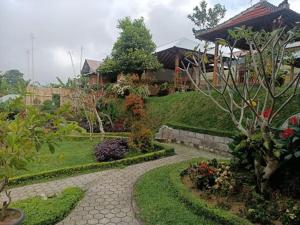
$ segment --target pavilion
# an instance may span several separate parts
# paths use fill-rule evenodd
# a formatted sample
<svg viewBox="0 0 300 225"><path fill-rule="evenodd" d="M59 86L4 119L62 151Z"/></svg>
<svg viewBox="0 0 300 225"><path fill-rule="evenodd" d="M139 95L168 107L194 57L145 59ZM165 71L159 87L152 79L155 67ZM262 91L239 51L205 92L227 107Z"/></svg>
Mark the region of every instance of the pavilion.
<svg viewBox="0 0 300 225"><path fill-rule="evenodd" d="M196 35L197 40L198 39L216 43L215 44L214 74L213 76L214 84L218 84L217 70L219 46L217 39L228 39L229 35L228 31L237 27L243 27L241 26L251 27L255 31L272 31L275 27L281 26L285 26L290 29L298 25L300 21L300 14L290 9L289 5L288 0L285 0L277 6L274 5L265 0L261 0L256 4L228 20L221 24L220 24L213 28L204 30L200 30ZM235 44L237 48L245 50L249 49L246 43L242 40Z"/></svg>

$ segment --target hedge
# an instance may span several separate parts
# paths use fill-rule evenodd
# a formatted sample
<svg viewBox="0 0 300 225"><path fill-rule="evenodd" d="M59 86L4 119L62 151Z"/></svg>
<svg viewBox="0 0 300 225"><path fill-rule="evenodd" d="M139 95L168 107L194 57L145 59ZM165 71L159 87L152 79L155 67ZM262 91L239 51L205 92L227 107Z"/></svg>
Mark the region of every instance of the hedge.
<svg viewBox="0 0 300 225"><path fill-rule="evenodd" d="M172 171L169 176L170 182L174 190L173 194L174 193L178 199L190 209L194 214L199 215L204 215L220 224L227 225L251 225L252 223L245 219L241 218L226 211L221 209L216 208L208 204L202 199L196 198L194 194L190 192L190 191L181 181L180 177L180 173L184 168L183 166Z"/></svg>
<svg viewBox="0 0 300 225"><path fill-rule="evenodd" d="M236 135L238 133L230 131L225 131L213 129L208 129L197 127L190 126L177 123L167 123L166 125L175 129L177 129L189 131L197 133L200 133L205 134L218 136L225 137L231 137Z"/></svg>
<svg viewBox="0 0 300 225"><path fill-rule="evenodd" d="M9 179L9 185L17 185L21 184L25 182L32 182L37 180L54 178L60 176L69 175L67 176L83 173L92 172L100 170L105 169L121 166L126 166L137 163L149 161L168 156L174 155L175 153L174 148L165 147L165 146L158 143L155 143L156 146L163 150L160 150L133 157L121 159L119 160L107 162L98 162L81 165L59 169L33 174L14 177Z"/></svg>
<svg viewBox="0 0 300 225"><path fill-rule="evenodd" d="M22 225L52 225L64 219L76 205L84 196L84 191L77 187L71 187L73 188L68 188L64 190L59 194L53 197L49 198L45 200L40 197L35 197L22 200L14 202L11 206L15 208L21 208L25 215L25 219Z"/></svg>

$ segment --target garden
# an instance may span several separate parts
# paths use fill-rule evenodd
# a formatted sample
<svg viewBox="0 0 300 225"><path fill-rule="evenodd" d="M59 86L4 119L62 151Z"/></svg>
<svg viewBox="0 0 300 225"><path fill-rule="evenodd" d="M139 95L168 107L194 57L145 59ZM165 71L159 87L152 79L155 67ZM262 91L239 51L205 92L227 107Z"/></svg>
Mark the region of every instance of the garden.
<svg viewBox="0 0 300 225"><path fill-rule="evenodd" d="M206 43L203 50L196 46L194 51L186 55L175 71L189 78L194 90L183 90L169 83L158 84L141 78L145 71L158 71L162 66L153 54L155 47L150 31L146 28L143 18L132 20L128 17L119 20L120 35L113 47L111 55L106 58L97 72L113 80L122 75L118 82L91 86L87 77L81 75L64 83L58 78L59 84L50 85L70 90L69 102L61 104L59 96L34 105L25 104L27 82L14 69L0 76L0 95L17 93L16 97L0 104L0 195L0 225L53 225L67 217L86 195L85 190L78 187L68 187L54 194L14 199L14 188L21 188L28 185L60 180L74 176L88 174L114 168L123 168L130 165L175 155L173 148L155 141L154 135L163 124L176 129L231 138L229 149L230 158L222 160L199 158L153 169L140 177L134 185L133 196L136 204L136 216L146 224L152 225L165 224L214 225L221 224L300 225L300 94L299 90L300 74L296 74L287 79L284 65L294 64L293 54L287 51L287 45L300 39L299 30L278 26L271 32L255 32L250 28L242 27L230 30L228 39L218 39L218 44L229 49L229 56L219 52L219 65L217 69L217 83L213 83L208 75L209 51L211 47ZM213 27L224 17L225 9L218 4L209 15L215 18L211 23L206 17L202 22ZM249 48L241 57L234 53L238 43L246 44ZM237 80L241 60L245 75L242 83ZM195 8L195 14L188 17L197 24L199 9ZM205 85L197 81L190 71L197 71ZM178 155L170 159L184 160ZM157 97L150 97L152 92L156 92ZM203 0L202 7L206 9L207 5ZM164 163L168 164L169 157Z"/></svg>
<svg viewBox="0 0 300 225"><path fill-rule="evenodd" d="M181 70L188 74L196 89L213 104L227 115L236 129L231 135L232 141L229 145L230 149L231 159L226 161L201 159L170 166L159 168L145 174L137 183L135 187L135 198L140 209L138 214L146 224L272 224L294 225L300 224L300 179L299 175L300 145L300 118L297 110L286 111L287 107L295 107L293 99L299 99L299 88L300 74L296 75L285 85L281 82L284 75L283 64L293 61L293 57L286 49L286 45L298 38L299 33L296 28L287 32L281 27L269 33L265 32L256 32L244 27L228 31L232 38L228 40L219 39L219 44L227 46L230 50L230 58L223 62L228 68L228 72L224 67L220 69L218 87L208 80L204 61L207 61L206 48L193 55L186 56L186 64L182 63ZM245 63L246 77L243 83L239 84L235 78L235 74L238 69L232 61L240 59L233 54L235 46L241 40L251 48L244 57ZM192 67L197 67L206 83L207 89L200 88L193 79L190 73ZM197 132L197 128L187 127L191 131ZM163 187L159 193L154 191ZM184 128L175 124L174 127Z"/></svg>

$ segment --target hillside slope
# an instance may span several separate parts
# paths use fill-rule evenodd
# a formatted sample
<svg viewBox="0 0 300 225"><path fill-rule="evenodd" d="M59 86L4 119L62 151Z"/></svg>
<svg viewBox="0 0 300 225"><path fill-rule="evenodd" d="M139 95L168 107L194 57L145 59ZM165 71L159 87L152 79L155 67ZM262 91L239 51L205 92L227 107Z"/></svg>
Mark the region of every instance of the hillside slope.
<svg viewBox="0 0 300 225"><path fill-rule="evenodd" d="M148 113L153 123L153 128L158 129L162 124L173 123L208 129L235 132L235 127L229 115L221 110L207 97L197 92L188 92L186 93L177 93L162 97L152 97L148 99L146 104ZM300 94L283 110L275 121L275 125L280 125L286 120L288 116L300 112Z"/></svg>

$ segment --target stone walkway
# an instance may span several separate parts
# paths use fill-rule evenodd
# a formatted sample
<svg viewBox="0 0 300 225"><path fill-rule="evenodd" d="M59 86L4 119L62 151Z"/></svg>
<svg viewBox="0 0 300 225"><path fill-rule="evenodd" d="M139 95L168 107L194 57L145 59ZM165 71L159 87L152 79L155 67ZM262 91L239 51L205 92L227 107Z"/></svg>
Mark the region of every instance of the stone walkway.
<svg viewBox="0 0 300 225"><path fill-rule="evenodd" d="M90 174L82 175L65 179L30 185L12 189L12 196L14 200L18 200L34 196L46 194L47 195L52 195L59 192L68 187L76 186L86 190L85 196L70 214L61 222L56 225L87 225L92 224L121 225L137 225L139 224L134 215L132 200L132 193L134 184L141 175L150 170L157 167L182 161L197 157L214 158L221 158L219 156L203 151L180 145L171 144L176 150L177 155L157 160L129 166L123 169L115 169L98 172Z"/></svg>

